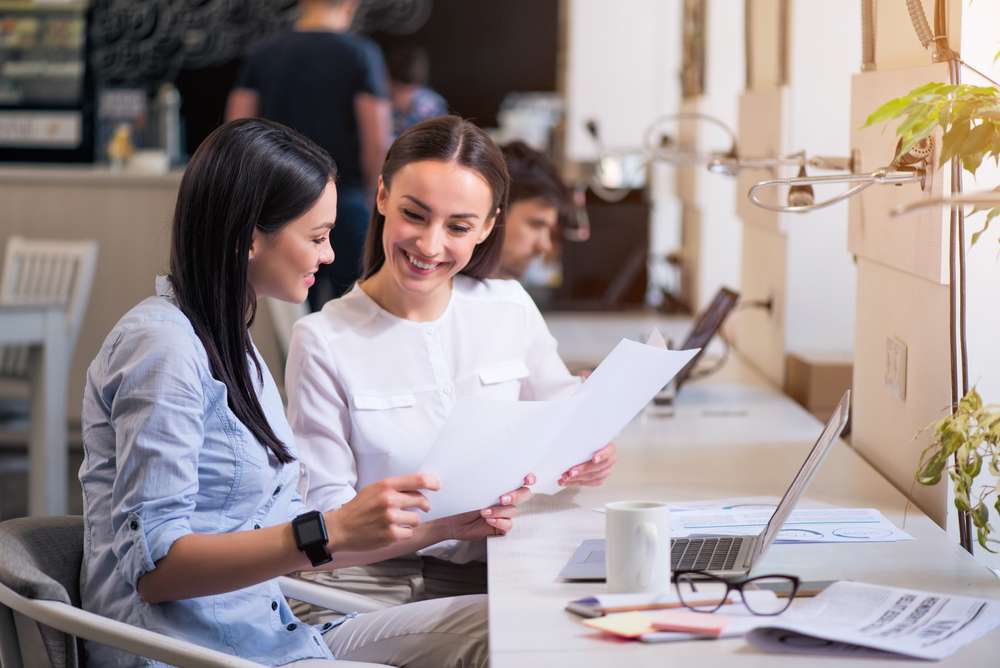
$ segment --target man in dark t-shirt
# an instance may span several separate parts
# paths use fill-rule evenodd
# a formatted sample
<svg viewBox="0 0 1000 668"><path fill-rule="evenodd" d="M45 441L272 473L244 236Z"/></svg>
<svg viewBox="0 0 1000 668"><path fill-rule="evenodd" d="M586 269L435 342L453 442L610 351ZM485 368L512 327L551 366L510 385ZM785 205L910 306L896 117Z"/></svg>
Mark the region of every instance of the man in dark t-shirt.
<svg viewBox="0 0 1000 668"><path fill-rule="evenodd" d="M331 239L336 258L333 264L322 266L309 296L310 307L316 311L327 300L344 294L360 275L362 251L377 179L390 139L390 109L387 77L383 58L377 46L368 38L348 32L359 0L301 0L302 14L293 31L264 41L251 50L228 101L227 120L249 116L259 116L283 123L305 134L329 151L338 167L338 213Z"/></svg>

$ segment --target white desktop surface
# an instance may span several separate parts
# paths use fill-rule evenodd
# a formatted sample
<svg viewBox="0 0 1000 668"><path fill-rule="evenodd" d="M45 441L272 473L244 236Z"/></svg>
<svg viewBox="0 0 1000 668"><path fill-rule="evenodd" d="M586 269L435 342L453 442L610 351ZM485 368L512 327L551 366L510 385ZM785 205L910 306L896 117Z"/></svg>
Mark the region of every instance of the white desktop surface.
<svg viewBox="0 0 1000 668"><path fill-rule="evenodd" d="M656 417L657 409L647 409L616 440L621 454L616 469L603 487L568 490L554 496L536 496L523 510L509 536L488 540L491 667L495 668L541 666L676 666L687 660L701 661L703 666L728 665L759 666L820 664L862 666L889 665L889 661L767 654L753 648L742 639L654 644L611 640L580 624L580 618L562 609L569 600L604 591L604 583L570 583L558 581L557 574L582 540L604 536L604 515L592 510L612 500L639 499L678 501L749 496L781 496L821 430L822 425L734 354L721 372L684 388L670 417ZM836 444L803 500L843 506L877 508L916 539L897 543L773 545L754 573L790 573L809 581L843 579L1000 599L1000 579L977 563L845 443ZM628 326L653 321L645 315L614 323L615 316L561 316L547 317L554 335L582 361L586 354L604 355L620 336L634 337ZM1000 666L1000 629L941 663L953 666ZM687 323L663 320L683 335Z"/></svg>

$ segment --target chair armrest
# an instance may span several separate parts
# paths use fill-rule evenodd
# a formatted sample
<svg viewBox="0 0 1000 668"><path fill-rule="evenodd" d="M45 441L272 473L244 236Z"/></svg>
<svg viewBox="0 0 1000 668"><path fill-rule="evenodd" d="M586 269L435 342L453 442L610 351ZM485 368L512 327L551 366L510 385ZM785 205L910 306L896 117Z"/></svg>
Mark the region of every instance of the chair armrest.
<svg viewBox="0 0 1000 668"><path fill-rule="evenodd" d="M0 602L31 619L66 633L170 664L194 668L261 668L261 664L197 645L193 643L144 629L83 610L61 602L29 599L18 594L0 584Z"/></svg>
<svg viewBox="0 0 1000 668"><path fill-rule="evenodd" d="M380 610L391 606L368 597L344 591L303 580L282 575L279 579L279 586L285 596L323 607L332 611L342 613L358 612L362 613Z"/></svg>

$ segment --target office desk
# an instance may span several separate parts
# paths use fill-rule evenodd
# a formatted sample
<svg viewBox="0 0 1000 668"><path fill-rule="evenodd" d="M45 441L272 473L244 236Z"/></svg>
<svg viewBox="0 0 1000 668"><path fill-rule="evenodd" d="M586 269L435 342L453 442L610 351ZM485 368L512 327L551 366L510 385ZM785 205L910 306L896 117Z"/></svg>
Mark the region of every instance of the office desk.
<svg viewBox="0 0 1000 668"><path fill-rule="evenodd" d="M563 583L556 575L582 539L604 536L604 516L592 510L611 500L638 499L676 501L745 496L781 496L822 428L818 422L735 355L720 373L691 385L680 394L671 417L659 417L649 408L619 436L620 461L604 487L568 490L551 497L539 496L526 505L510 536L488 540L491 667L496 668L542 666L649 666L680 665L686 660L702 665L793 666L836 660L802 655L762 654L741 639L648 645L607 639L580 624L580 618L562 610L567 601L604 590L604 583ZM771 546L758 572L793 573L805 579L850 579L880 584L1000 598L1000 580L977 563L845 444L837 443L804 497L808 500L842 506L877 508L916 539L897 543ZM589 316L580 321L562 315L549 321L556 338L577 346L592 332L594 349L611 347L600 335L615 330L609 319L605 329L591 326L600 319ZM1000 655L999 630L942 663L954 666L997 666ZM850 659L851 667L891 663ZM572 332L578 332L579 341L572 343Z"/></svg>
<svg viewBox="0 0 1000 668"><path fill-rule="evenodd" d="M29 482L29 511L31 515L47 514L58 515L65 514L67 507L67 384L70 362L67 352L68 337L65 307L45 305L0 305L0 346L11 344L27 345L38 351L37 363L32 365L31 390L31 420L29 444L30 467Z"/></svg>

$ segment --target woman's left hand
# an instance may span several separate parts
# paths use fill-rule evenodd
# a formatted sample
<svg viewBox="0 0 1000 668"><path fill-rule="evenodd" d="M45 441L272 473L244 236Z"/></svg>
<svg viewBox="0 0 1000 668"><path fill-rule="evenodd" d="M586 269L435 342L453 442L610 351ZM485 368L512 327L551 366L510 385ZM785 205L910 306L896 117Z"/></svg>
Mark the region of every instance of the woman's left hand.
<svg viewBox="0 0 1000 668"><path fill-rule="evenodd" d="M530 474L524 477L523 486L501 496L498 504L485 509L468 512L437 520L445 525L445 532L448 538L463 540L475 540L494 535L504 535L512 529L513 519L517 512L517 506L524 503L531 498L532 493L528 486L535 483L535 476Z"/></svg>
<svg viewBox="0 0 1000 668"><path fill-rule="evenodd" d="M590 459L572 467L563 473L558 482L560 486L578 485L583 486L600 486L611 472L616 461L617 449L615 443L610 443L603 448L595 452Z"/></svg>

